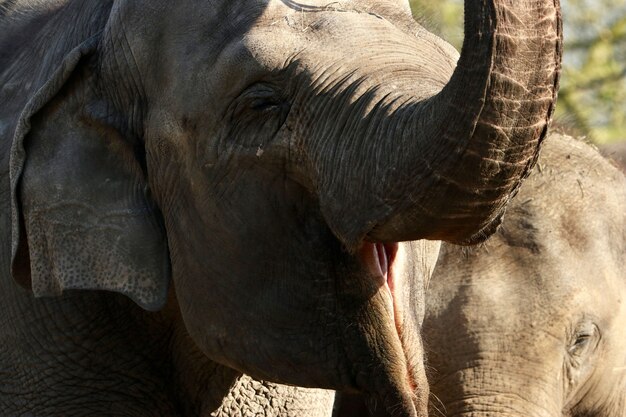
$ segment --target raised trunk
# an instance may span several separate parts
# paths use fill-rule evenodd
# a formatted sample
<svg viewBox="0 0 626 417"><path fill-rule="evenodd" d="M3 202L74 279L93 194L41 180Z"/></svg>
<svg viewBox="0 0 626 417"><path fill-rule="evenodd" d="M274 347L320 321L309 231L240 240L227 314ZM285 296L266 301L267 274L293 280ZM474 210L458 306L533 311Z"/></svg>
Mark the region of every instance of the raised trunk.
<svg viewBox="0 0 626 417"><path fill-rule="evenodd" d="M358 196L339 212L327 213L327 219L341 219L348 210L355 213L355 206L371 208L377 214L373 222L371 216L365 230L356 226L356 222L328 221L348 247L354 247L364 237L377 241L395 241L427 238L462 243L476 242L489 236L499 223L505 206L533 167L553 113L558 88L561 54L561 20L558 0L466 0L465 39L458 65L447 85L437 94L425 100L410 100L396 108L382 105L373 111L392 113L376 130L387 134L376 153L375 162L360 174L374 178L371 188L374 192Z"/></svg>

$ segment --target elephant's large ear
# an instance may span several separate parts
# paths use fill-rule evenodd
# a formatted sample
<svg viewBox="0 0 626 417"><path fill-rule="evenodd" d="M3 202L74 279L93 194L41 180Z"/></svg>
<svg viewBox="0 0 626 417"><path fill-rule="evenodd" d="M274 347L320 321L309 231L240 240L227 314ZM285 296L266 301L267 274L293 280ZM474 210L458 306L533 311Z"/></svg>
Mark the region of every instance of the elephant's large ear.
<svg viewBox="0 0 626 417"><path fill-rule="evenodd" d="M22 112L16 127L11 151L10 176L12 199L12 274L19 283L33 291L36 296L60 295L64 290L75 289L105 290L123 293L147 310L158 310L166 301L170 268L165 232L160 213L151 198L147 184L140 140L131 141L112 121L116 118L110 105L94 92L99 90L93 87L94 73L89 62L98 44L98 38L94 37L84 42L68 54L29 101Z"/></svg>

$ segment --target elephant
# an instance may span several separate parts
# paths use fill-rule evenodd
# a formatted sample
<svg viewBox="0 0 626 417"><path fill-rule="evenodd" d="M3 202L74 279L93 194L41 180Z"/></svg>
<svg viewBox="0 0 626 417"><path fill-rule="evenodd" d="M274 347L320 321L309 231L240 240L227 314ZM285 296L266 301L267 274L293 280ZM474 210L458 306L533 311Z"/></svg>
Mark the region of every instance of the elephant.
<svg viewBox="0 0 626 417"><path fill-rule="evenodd" d="M626 173L626 140L623 141L606 144L599 146L600 152L612 160L617 163L624 173Z"/></svg>
<svg viewBox="0 0 626 417"><path fill-rule="evenodd" d="M461 54L413 20L407 0L322 1L318 0L180 0L1 0L0 5L0 289L0 408L5 416L198 416L230 411L233 397L269 393L268 409L251 397L249 406L270 415L289 415L280 404L303 403L320 394L262 383L364 393L372 406L394 416L426 416L428 394L420 332L421 308L408 301L423 298L423 283L442 241L470 244L482 241L496 230L508 202L532 169L552 117L559 81L562 44L560 6L553 0L512 0L466 1L465 43Z"/></svg>
<svg viewBox="0 0 626 417"><path fill-rule="evenodd" d="M471 249L444 243L428 289L423 333L428 359L432 398L431 415L462 416L523 416L528 417L585 416L626 417L626 220L626 177L593 147L567 135L551 134L535 169L507 210L507 215L500 230L483 245Z"/></svg>

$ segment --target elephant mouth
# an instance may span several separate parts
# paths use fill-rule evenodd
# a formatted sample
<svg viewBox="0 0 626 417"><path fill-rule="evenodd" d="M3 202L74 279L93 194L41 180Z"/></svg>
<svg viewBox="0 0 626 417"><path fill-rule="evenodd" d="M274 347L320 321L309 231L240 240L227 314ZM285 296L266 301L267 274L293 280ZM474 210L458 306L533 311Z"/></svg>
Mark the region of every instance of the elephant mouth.
<svg viewBox="0 0 626 417"><path fill-rule="evenodd" d="M390 296L393 296L393 276L391 269L398 251L398 243L370 243L366 242L361 246L360 255L362 261L374 278L377 279L380 286L386 286L389 290Z"/></svg>
<svg viewBox="0 0 626 417"><path fill-rule="evenodd" d="M360 252L360 256L363 263L367 268L370 275L375 280L375 284L385 295L393 312L391 318L399 335L401 334L399 326L399 310L394 292L396 276L394 272L394 267L399 245L396 243L366 243L363 244Z"/></svg>
<svg viewBox="0 0 626 417"><path fill-rule="evenodd" d="M400 269L402 262L400 258L403 254L398 243L373 243L365 242L362 246L359 252L359 256L371 275L376 281L375 283L386 297L389 305L389 309L392 313L390 318L395 326L396 332L404 353L406 359L410 358L410 347L405 346L403 338L403 321L402 298L399 292L402 284L400 281L403 275ZM415 376L407 368L406 373L406 377L408 385L414 391L418 388Z"/></svg>

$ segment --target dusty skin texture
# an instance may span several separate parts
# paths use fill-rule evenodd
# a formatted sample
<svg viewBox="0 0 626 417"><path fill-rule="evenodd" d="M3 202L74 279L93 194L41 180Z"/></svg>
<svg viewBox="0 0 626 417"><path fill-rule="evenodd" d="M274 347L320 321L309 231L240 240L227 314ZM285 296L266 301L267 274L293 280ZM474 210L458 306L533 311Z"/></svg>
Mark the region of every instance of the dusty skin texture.
<svg viewBox="0 0 626 417"><path fill-rule="evenodd" d="M0 269L2 289L0 340L1 407L8 415L63 416L203 415L236 407L228 391L242 374L282 384L365 393L371 407L392 416L426 416L428 393L420 335L424 283L438 251L438 243L396 244L404 240L435 239L465 243L480 242L495 231L507 202L533 166L553 111L561 59L560 9L554 0L467 1L466 37L462 55L414 22L405 0L324 1L258 0L0 0ZM274 403L254 388L248 406L265 409ZM307 402L287 395L275 405L279 410ZM418 258L406 257L418 245Z"/></svg>
<svg viewBox="0 0 626 417"><path fill-rule="evenodd" d="M626 417L626 214L626 178L591 147L570 137L552 135L548 140L537 167L510 206L500 231L479 248L467 249L444 244L427 296L427 313L424 325L424 337L428 352L432 398L431 415L466 416L585 417L589 416Z"/></svg>
<svg viewBox="0 0 626 417"><path fill-rule="evenodd" d="M3 417L26 416L64 417L69 416L222 417L275 416L298 417L328 417L333 407L334 391L292 387L256 380L208 360L190 339L180 319L175 300L171 299L166 308L158 314L146 313L127 299L113 294L71 292L59 298L36 300L7 280L1 280L2 300L0 304L2 345L0 349L0 413Z"/></svg>
<svg viewBox="0 0 626 417"><path fill-rule="evenodd" d="M613 161L621 168L624 173L626 173L626 140L622 141L613 143L600 146L600 151L605 155L611 160Z"/></svg>
<svg viewBox="0 0 626 417"><path fill-rule="evenodd" d="M568 136L552 133L533 173L509 207L501 230L479 248L465 248L444 243L427 295L427 310L424 332L432 390L431 399L431 416L525 416L530 417L593 416L622 417L626 415L626 338L623 331L626 325L626 179L591 146ZM361 397L339 395L336 417L369 416ZM602 148L606 155L616 156L617 146Z"/></svg>

